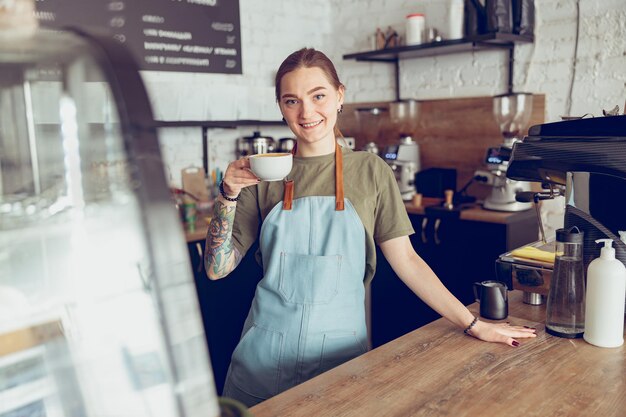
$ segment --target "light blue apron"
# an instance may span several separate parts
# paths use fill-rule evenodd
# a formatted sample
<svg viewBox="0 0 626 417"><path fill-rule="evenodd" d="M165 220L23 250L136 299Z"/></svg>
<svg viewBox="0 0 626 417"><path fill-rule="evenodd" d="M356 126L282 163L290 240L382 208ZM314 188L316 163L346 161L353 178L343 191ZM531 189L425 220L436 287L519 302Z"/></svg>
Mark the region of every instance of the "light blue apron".
<svg viewBox="0 0 626 417"><path fill-rule="evenodd" d="M258 285L251 309L244 325L242 337L233 354L224 389L223 396L234 398L249 406L256 404L359 355L367 351L367 334L364 309L365 235L364 227L352 204L341 195L304 197L289 202L294 189L286 185L285 198L271 210L261 227L260 245L265 275ZM343 194L341 150L336 148L336 178L341 181L337 194Z"/></svg>

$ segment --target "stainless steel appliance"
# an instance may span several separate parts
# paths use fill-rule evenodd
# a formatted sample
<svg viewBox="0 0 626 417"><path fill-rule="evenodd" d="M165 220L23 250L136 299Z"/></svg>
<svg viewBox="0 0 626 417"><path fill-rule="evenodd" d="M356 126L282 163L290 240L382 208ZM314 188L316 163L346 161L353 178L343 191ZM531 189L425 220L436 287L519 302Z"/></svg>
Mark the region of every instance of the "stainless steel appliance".
<svg viewBox="0 0 626 417"><path fill-rule="evenodd" d="M531 203L517 201L515 197L518 192L530 191L530 182L516 181L506 176L509 158L513 145L521 139L521 135L527 126L532 112L532 95L528 93L511 93L494 97L493 104L493 114L500 128L504 141L499 147L489 148L485 160L489 173L477 172L478 176L487 178L487 183L492 186L489 196L485 200L482 206L486 209L511 212L522 211L531 208Z"/></svg>
<svg viewBox="0 0 626 417"><path fill-rule="evenodd" d="M263 136L260 131L254 131L252 136L238 138L236 146L238 155L238 158L244 157L250 155L268 153L274 152L276 145L275 140L269 136Z"/></svg>
<svg viewBox="0 0 626 417"><path fill-rule="evenodd" d="M613 239L617 259L626 264L626 243L620 240L620 231L626 231L626 120L626 116L610 116L537 125L530 128L528 136L514 145L507 173L512 180L541 182L546 187L565 187L565 206L564 224L567 229L576 226L584 232L583 247L583 263L585 272L591 260L599 256L600 247L594 241L601 238ZM528 257L515 256L516 250L501 255L495 264L498 278L511 284L512 288L521 289L530 294L548 295L555 260L541 259L532 255ZM554 252L554 243L538 241L531 245L542 254ZM556 193L532 193L535 203Z"/></svg>
<svg viewBox="0 0 626 417"><path fill-rule="evenodd" d="M369 107L365 108L356 108L354 112L359 129L359 134L357 138L362 144L365 143L362 150L369 152L378 154L379 149L377 144L379 140L379 136L381 125L383 120L388 114L388 109L381 107Z"/></svg>
<svg viewBox="0 0 626 417"><path fill-rule="evenodd" d="M398 143L386 146L382 155L394 172L403 200L410 201L416 193L414 182L416 173L421 171L419 145L414 141L412 137L417 128L419 120L419 103L415 100L403 100L390 103L389 110L390 121L397 127L400 133L400 137Z"/></svg>
<svg viewBox="0 0 626 417"><path fill-rule="evenodd" d="M409 136L405 136L400 139L399 144L387 146L384 151L383 157L393 170L403 200L411 200L416 192L414 184L416 171L417 173L420 168L419 148L416 142Z"/></svg>
<svg viewBox="0 0 626 417"><path fill-rule="evenodd" d="M356 142L354 137L338 137L337 140L341 146L344 146L354 151Z"/></svg>
<svg viewBox="0 0 626 417"><path fill-rule="evenodd" d="M363 151L379 155L379 150L378 145L374 142L368 142L362 149Z"/></svg>
<svg viewBox="0 0 626 417"><path fill-rule="evenodd" d="M277 148L278 152L291 152L294 147L296 144L296 139L292 137L285 137L280 139L279 139Z"/></svg>
<svg viewBox="0 0 626 417"><path fill-rule="evenodd" d="M40 30L9 41L0 38L0 285L0 416L13 416L189 416L217 417L219 412L203 327L183 232L168 189L154 121L142 80L130 55L117 41L76 32Z"/></svg>
<svg viewBox="0 0 626 417"><path fill-rule="evenodd" d="M247 139L247 137L240 137L236 139L236 148L237 158L242 158L251 154L252 154L251 149L250 143Z"/></svg>

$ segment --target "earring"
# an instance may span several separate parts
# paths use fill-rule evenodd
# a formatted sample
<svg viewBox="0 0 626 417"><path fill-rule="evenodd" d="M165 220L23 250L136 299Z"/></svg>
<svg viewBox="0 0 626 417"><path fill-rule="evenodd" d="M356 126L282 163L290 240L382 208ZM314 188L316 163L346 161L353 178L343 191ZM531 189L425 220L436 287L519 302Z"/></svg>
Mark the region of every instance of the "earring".
<svg viewBox="0 0 626 417"><path fill-rule="evenodd" d="M343 111L343 105L344 104L340 105L340 107L337 111L338 114L341 114Z"/></svg>
<svg viewBox="0 0 626 417"><path fill-rule="evenodd" d="M286 122L285 118L283 117L282 116L282 121L285 122Z"/></svg>

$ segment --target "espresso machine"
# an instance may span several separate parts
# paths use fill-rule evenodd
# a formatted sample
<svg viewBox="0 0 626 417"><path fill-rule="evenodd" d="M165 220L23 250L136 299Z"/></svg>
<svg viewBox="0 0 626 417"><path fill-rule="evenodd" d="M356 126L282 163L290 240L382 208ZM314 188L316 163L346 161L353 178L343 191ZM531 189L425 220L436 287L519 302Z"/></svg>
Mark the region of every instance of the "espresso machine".
<svg viewBox="0 0 626 417"><path fill-rule="evenodd" d="M482 205L485 209L510 212L522 211L531 208L531 203L516 201L516 193L530 191L530 183L523 181L516 181L506 176L510 155L514 144L520 141L522 135L528 124L532 111L532 95L528 93L510 93L494 97L493 102L493 114L502 134L504 141L500 146L489 148L485 160L488 172L481 171L476 173L477 177L484 178L487 183L492 186L490 193Z"/></svg>
<svg viewBox="0 0 626 417"><path fill-rule="evenodd" d="M559 189L564 189L565 202L564 227L569 228L576 226L584 232L583 249L584 272L591 261L599 256L601 247L594 242L602 238L612 238L617 259L626 264L626 242L620 239L626 230L626 123L626 115L557 122L533 126L523 141L514 144L506 176L511 180L540 182L550 192L525 193L517 195L519 199L537 201L560 195ZM554 242L547 242L543 239L527 246L502 254L496 262L497 279L507 282L509 288L524 290L524 301L533 304L541 303L541 296L548 295L554 264Z"/></svg>
<svg viewBox="0 0 626 417"><path fill-rule="evenodd" d="M383 157L393 170L403 200L410 201L416 193L414 183L415 174L420 171L420 159L419 146L413 139L411 135L416 130L418 125L419 103L415 100L402 100L390 104L390 122L397 126L400 133L400 137L398 143L392 144L385 147Z"/></svg>

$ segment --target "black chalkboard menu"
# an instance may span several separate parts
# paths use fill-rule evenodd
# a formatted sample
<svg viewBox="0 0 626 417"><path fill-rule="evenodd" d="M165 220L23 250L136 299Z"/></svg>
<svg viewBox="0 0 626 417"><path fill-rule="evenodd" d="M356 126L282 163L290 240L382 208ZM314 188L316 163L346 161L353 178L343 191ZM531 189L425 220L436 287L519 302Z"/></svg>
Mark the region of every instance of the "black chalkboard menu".
<svg viewBox="0 0 626 417"><path fill-rule="evenodd" d="M239 5L239 0L36 0L37 16L42 26L50 28L77 27L86 30L95 30L108 33L121 43L126 44L133 53L141 69L146 70L242 74Z"/></svg>

